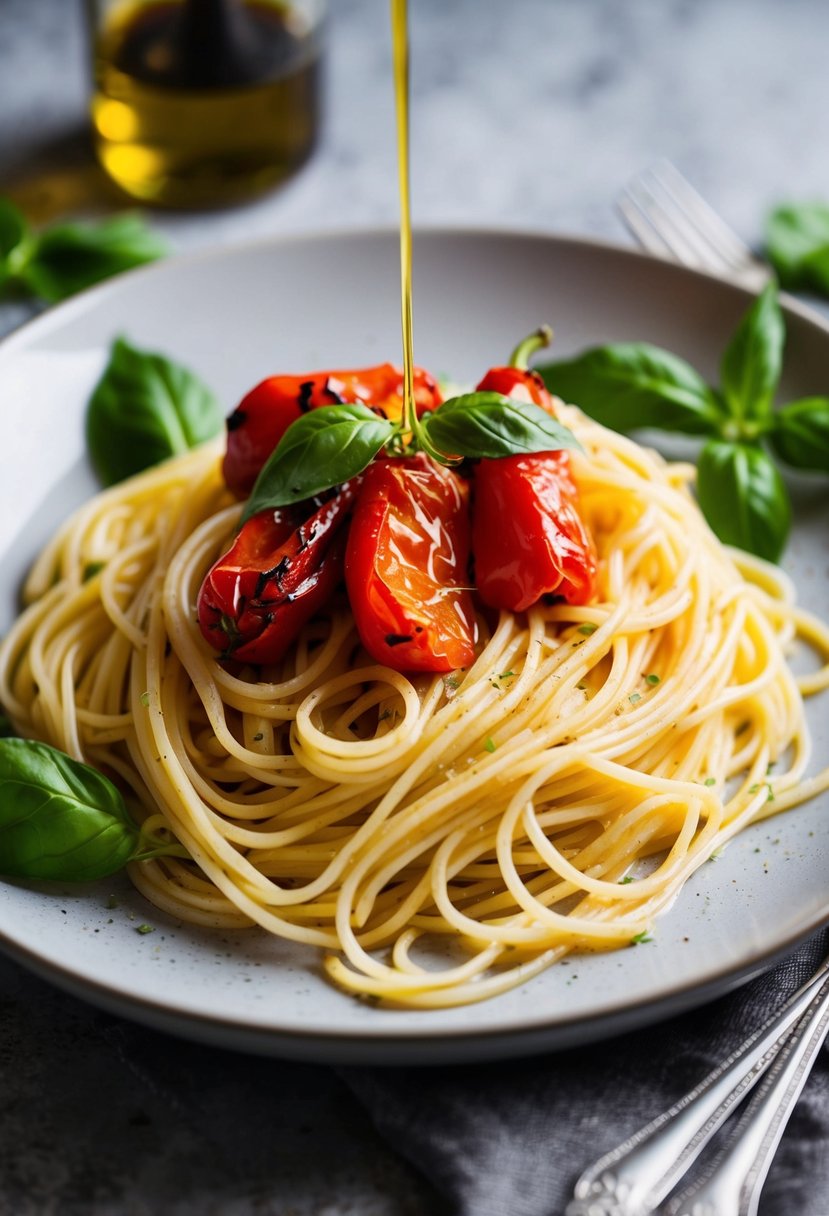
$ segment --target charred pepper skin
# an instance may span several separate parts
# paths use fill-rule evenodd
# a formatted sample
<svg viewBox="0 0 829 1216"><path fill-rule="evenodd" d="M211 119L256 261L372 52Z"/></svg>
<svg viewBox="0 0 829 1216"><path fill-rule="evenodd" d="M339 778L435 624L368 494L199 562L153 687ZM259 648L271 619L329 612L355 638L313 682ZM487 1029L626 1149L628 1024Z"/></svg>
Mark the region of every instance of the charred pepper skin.
<svg viewBox="0 0 829 1216"><path fill-rule="evenodd" d="M330 405L362 403L392 421L399 421L402 413L403 371L391 364L387 363L365 369L317 372L304 375L281 375L265 378L248 393L227 420L227 445L223 463L223 475L228 488L240 499L248 496L260 471L290 424L308 410ZM442 396L436 380L424 369L414 368L414 395L418 414L434 409L442 402Z"/></svg>
<svg viewBox="0 0 829 1216"><path fill-rule="evenodd" d="M475 658L476 620L468 580L469 541L468 486L454 473L433 463L424 453L404 458L377 458L364 474L351 523L346 554L345 575L349 599L363 646L376 661L401 672L446 672L469 666Z"/></svg>
<svg viewBox="0 0 829 1216"><path fill-rule="evenodd" d="M521 613L547 596L558 596L573 604L586 603L594 596L597 560L594 543L580 513L578 489L574 480L569 451L552 452L480 460L474 467L472 542L476 586L482 602L493 608ZM478 391L492 391L537 405L554 415L553 401L539 373L512 365L492 368L478 384Z"/></svg>
<svg viewBox="0 0 829 1216"><path fill-rule="evenodd" d="M278 663L309 619L326 605L342 579L345 542L343 527L354 502L355 483L346 483L323 502L315 500L301 508L265 510L254 515L243 525L232 547L211 568L202 583L197 602L198 621L205 640L224 657L255 665Z"/></svg>
<svg viewBox="0 0 829 1216"><path fill-rule="evenodd" d="M552 596L583 604L595 594L596 552L581 515L569 451L556 451L475 461L462 476L398 442L394 455L378 455L358 479L307 503L259 512L246 522L230 550L209 570L199 594L198 617L204 637L221 655L256 665L279 662L310 617L324 607L344 575L354 618L363 646L375 660L401 672L449 672L474 663L477 630L471 582L483 606L520 612ZM402 420L403 373L391 364L358 370L271 377L257 385L228 419L228 442L223 468L228 487L245 496L288 427L307 410L344 403L362 403L393 421ZM532 403L554 415L553 401L541 377L527 367L528 353L549 341L550 331L542 327L518 346L507 366L491 368L476 388ZM418 415L435 408L443 401L436 381L424 370L415 368L415 402Z"/></svg>

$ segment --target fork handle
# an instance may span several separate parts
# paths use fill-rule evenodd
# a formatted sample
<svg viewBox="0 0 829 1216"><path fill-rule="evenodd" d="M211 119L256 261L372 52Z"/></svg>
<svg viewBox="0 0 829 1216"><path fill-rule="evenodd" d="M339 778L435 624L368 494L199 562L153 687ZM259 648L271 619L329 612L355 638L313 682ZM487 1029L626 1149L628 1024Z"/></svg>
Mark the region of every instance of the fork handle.
<svg viewBox="0 0 829 1216"><path fill-rule="evenodd" d="M825 986L829 991L829 961L827 957L807 983L796 992L782 1008L691 1091L617 1147L602 1156L582 1173L574 1189L574 1196L564 1216L648 1216L677 1184L730 1113L769 1066L792 1030Z"/></svg>
<svg viewBox="0 0 829 1216"><path fill-rule="evenodd" d="M826 980L796 1028L789 1036L736 1125L725 1146L702 1176L666 1205L667 1216L756 1216L761 1190L785 1127L805 1084L815 1058L829 1031L829 980Z"/></svg>

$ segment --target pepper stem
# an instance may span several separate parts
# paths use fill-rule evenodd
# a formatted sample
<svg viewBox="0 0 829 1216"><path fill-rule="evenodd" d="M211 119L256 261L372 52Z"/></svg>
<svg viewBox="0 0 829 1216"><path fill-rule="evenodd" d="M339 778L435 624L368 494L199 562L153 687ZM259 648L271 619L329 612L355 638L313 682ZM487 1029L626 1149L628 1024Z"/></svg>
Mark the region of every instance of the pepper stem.
<svg viewBox="0 0 829 1216"><path fill-rule="evenodd" d="M525 338L516 346L509 359L508 366L520 370L527 370L530 357L536 352L550 345L553 337L553 329L547 325L542 325Z"/></svg>

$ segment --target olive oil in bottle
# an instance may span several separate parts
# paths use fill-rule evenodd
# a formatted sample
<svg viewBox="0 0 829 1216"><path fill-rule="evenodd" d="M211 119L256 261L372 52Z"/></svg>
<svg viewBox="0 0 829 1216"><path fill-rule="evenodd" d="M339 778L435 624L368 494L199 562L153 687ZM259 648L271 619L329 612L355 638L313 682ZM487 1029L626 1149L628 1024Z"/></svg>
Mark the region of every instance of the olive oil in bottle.
<svg viewBox="0 0 829 1216"><path fill-rule="evenodd" d="M144 202L177 207L211 206L239 201L273 186L296 169L312 151L318 129L322 0L102 0L98 0L92 119L96 152L105 171L129 195Z"/></svg>

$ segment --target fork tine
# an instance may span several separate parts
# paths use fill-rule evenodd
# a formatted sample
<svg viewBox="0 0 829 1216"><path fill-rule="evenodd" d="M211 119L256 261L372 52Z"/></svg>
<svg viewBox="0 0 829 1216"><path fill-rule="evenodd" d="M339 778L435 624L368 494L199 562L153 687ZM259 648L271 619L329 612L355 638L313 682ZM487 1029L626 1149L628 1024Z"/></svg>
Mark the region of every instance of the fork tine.
<svg viewBox="0 0 829 1216"><path fill-rule="evenodd" d="M739 267L755 260L752 252L718 214L668 160L661 160L651 172L684 211L688 218L732 267Z"/></svg>
<svg viewBox="0 0 829 1216"><path fill-rule="evenodd" d="M617 201L618 210L637 241L650 251L689 266L735 277L754 290L759 290L770 278L770 270L752 252L687 182L670 162L662 160L630 182Z"/></svg>
<svg viewBox="0 0 829 1216"><path fill-rule="evenodd" d="M718 254L703 241L694 227L689 224L683 212L673 201L670 195L660 188L660 184L650 176L644 175L628 185L626 193L628 198L639 214L663 240L673 258L688 266L699 268L726 268Z"/></svg>
<svg viewBox="0 0 829 1216"><path fill-rule="evenodd" d="M627 194L622 194L617 201L617 207L629 229L642 246L650 252L663 257L667 257L671 255L670 247L664 239L656 230L633 201Z"/></svg>

